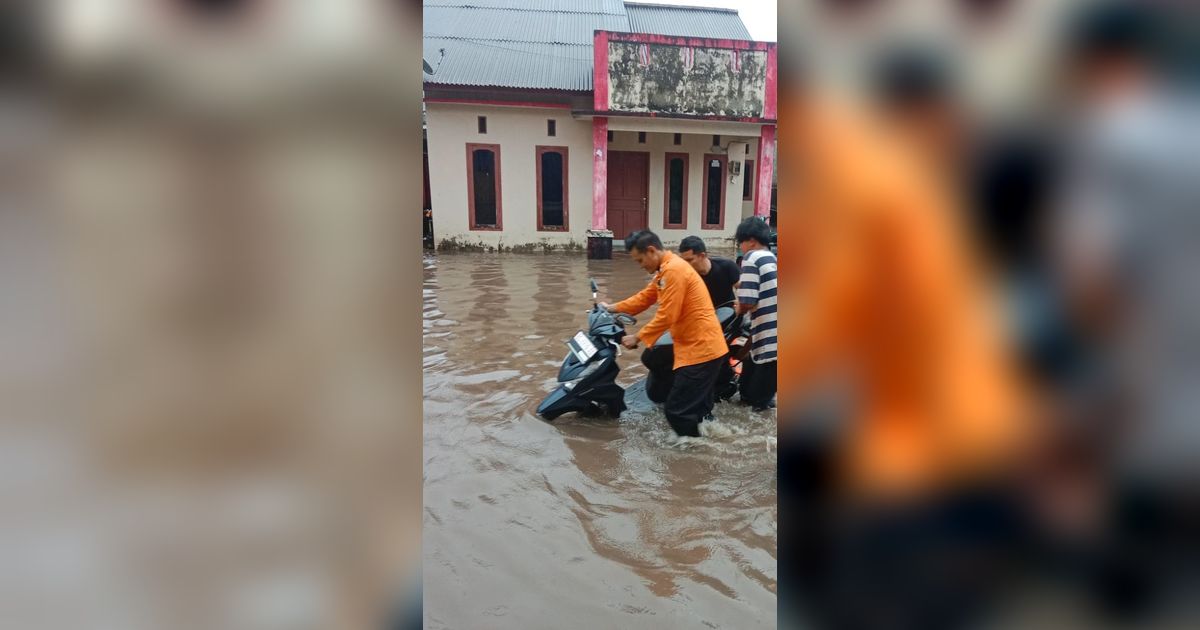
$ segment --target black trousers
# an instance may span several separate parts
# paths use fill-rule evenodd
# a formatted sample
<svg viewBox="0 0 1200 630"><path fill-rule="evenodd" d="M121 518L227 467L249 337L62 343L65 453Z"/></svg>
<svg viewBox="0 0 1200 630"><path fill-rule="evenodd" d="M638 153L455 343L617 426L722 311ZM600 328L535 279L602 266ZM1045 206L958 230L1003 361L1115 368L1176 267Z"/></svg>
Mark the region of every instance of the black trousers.
<svg viewBox="0 0 1200 630"><path fill-rule="evenodd" d="M777 383L777 361L760 364L755 363L752 358L747 357L742 366L742 373L739 385L739 390L742 401L755 406L767 406L776 395Z"/></svg>
<svg viewBox="0 0 1200 630"><path fill-rule="evenodd" d="M712 410L714 403L714 387L722 364L727 360L726 355L703 363L679 368L673 371L673 381L664 406L664 411L670 425L678 435L696 437L700 436L698 427L700 423Z"/></svg>

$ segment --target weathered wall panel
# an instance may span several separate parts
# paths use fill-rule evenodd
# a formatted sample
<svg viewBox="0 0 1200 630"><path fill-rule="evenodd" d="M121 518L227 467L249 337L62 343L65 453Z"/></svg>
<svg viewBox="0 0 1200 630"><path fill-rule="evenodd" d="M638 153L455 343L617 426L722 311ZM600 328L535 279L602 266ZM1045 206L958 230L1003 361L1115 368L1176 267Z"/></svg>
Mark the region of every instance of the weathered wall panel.
<svg viewBox="0 0 1200 630"><path fill-rule="evenodd" d="M609 86L608 106L611 111L650 112L679 115L763 118L766 83L767 51L682 46L650 43L610 41L608 60Z"/></svg>

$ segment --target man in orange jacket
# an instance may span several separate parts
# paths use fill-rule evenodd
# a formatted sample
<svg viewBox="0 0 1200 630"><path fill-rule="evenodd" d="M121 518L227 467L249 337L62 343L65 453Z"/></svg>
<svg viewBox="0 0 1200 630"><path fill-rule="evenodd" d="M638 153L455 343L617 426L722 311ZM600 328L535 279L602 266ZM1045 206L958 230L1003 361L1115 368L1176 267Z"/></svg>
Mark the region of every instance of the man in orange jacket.
<svg viewBox="0 0 1200 630"><path fill-rule="evenodd" d="M682 436L699 436L699 423L710 415L714 401L713 392L717 376L728 350L706 286L695 270L683 259L664 248L658 236L649 231L637 231L626 239L626 250L639 265L654 276L646 288L637 294L614 305L600 304L609 311L639 314L657 302L659 307L653 319L643 327L637 336L627 335L621 342L627 348L636 350L639 340L652 347L662 334L669 331L674 343L673 381L664 406L666 417L676 433Z"/></svg>

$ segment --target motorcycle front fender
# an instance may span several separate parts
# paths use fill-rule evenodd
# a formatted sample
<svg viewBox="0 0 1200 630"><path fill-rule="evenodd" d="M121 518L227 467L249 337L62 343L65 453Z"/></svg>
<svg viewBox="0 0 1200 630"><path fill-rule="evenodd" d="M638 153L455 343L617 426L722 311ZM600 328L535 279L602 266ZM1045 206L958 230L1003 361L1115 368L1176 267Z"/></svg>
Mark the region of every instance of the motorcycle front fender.
<svg viewBox="0 0 1200 630"><path fill-rule="evenodd" d="M537 414L545 420L551 421L565 413L576 410L579 402L564 386L559 386L546 397L539 405L537 409Z"/></svg>

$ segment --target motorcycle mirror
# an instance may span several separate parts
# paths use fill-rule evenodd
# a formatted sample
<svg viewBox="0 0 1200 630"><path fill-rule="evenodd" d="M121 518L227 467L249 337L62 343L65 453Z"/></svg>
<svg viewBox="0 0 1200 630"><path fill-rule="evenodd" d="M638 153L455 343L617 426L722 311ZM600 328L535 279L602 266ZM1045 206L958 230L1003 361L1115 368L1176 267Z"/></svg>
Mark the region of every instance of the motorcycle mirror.
<svg viewBox="0 0 1200 630"><path fill-rule="evenodd" d="M594 298L598 291L598 286L593 277L590 281L591 288Z"/></svg>

